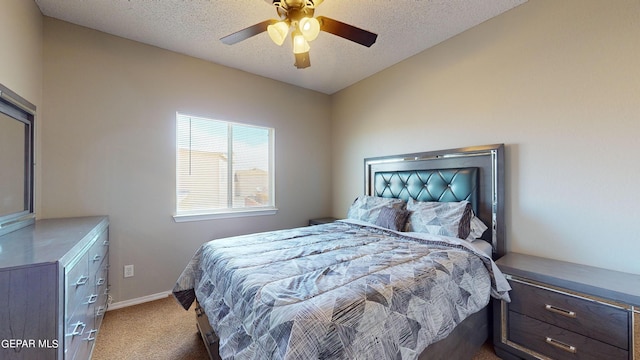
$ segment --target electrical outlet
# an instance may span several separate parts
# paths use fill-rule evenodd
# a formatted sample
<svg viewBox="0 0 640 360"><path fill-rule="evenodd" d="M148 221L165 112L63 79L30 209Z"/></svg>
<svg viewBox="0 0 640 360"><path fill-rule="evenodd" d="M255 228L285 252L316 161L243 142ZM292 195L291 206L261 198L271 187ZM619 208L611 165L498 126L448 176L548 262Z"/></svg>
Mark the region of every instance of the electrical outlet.
<svg viewBox="0 0 640 360"><path fill-rule="evenodd" d="M124 278L133 277L134 275L134 265L125 265L124 268Z"/></svg>

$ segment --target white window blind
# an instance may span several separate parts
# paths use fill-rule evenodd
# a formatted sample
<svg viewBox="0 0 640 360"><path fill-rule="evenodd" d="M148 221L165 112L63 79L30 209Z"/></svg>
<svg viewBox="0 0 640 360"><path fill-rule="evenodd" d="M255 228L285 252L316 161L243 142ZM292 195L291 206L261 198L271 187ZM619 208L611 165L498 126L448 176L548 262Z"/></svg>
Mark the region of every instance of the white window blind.
<svg viewBox="0 0 640 360"><path fill-rule="evenodd" d="M273 192L273 145L274 129L237 123L190 116L177 113L177 124L177 214L200 214L250 211L275 207Z"/></svg>

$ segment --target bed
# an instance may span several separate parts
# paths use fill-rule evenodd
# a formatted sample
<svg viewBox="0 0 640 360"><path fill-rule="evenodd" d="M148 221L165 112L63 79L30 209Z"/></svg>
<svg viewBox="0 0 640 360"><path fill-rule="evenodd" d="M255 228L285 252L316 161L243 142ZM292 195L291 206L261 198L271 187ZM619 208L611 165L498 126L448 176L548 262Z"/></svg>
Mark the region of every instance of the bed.
<svg viewBox="0 0 640 360"><path fill-rule="evenodd" d="M469 359L488 338L490 324L490 297L508 300L509 285L491 259L504 255L504 146L500 144L365 159L365 192L351 204L347 218L327 224L213 240L201 246L176 282L172 294L186 310L195 302L197 326L212 359Z"/></svg>

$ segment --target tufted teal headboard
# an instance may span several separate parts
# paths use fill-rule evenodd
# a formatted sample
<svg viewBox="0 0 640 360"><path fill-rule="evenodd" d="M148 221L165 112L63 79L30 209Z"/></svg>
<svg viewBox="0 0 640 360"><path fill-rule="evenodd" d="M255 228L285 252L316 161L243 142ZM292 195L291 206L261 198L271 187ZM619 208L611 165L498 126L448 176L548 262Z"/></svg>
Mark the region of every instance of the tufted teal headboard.
<svg viewBox="0 0 640 360"><path fill-rule="evenodd" d="M497 144L456 149L370 158L365 159L365 193L369 195L398 198L406 200L410 197L420 201L456 201L467 200L471 202L474 212L489 228L482 237L492 244L495 258L506 254L504 208L504 144Z"/></svg>
<svg viewBox="0 0 640 360"><path fill-rule="evenodd" d="M471 168L438 169L428 170L379 171L374 173L373 186L373 191L372 195L381 197L398 198L406 201L410 198L420 201L443 202L451 202L467 200L471 203L475 214L478 210L478 168Z"/></svg>

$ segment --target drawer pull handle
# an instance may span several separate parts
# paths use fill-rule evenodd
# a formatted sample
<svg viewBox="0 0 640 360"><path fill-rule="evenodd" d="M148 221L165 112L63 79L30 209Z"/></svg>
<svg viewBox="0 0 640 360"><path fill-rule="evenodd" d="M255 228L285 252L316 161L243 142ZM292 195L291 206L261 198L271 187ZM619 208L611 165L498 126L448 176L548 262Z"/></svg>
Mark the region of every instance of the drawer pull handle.
<svg viewBox="0 0 640 360"><path fill-rule="evenodd" d="M105 312L105 308L104 306L100 306L96 311L96 316L103 316Z"/></svg>
<svg viewBox="0 0 640 360"><path fill-rule="evenodd" d="M71 325L74 327L73 330L68 336L73 336L71 337L78 335L82 335L86 326L86 324L82 322L78 321L77 323ZM81 326L82 330L78 330Z"/></svg>
<svg viewBox="0 0 640 360"><path fill-rule="evenodd" d="M109 246L109 240L104 240L103 242L103 246Z"/></svg>
<svg viewBox="0 0 640 360"><path fill-rule="evenodd" d="M76 287L84 285L88 282L89 278L89 277L83 275L76 281L75 285Z"/></svg>
<svg viewBox="0 0 640 360"><path fill-rule="evenodd" d="M560 349L574 354L578 351L576 347L559 341L549 337L546 337L545 342Z"/></svg>
<svg viewBox="0 0 640 360"><path fill-rule="evenodd" d="M83 340L90 341L94 341L96 339L95 335L97 332L97 330L95 329L89 330L88 337Z"/></svg>
<svg viewBox="0 0 640 360"><path fill-rule="evenodd" d="M554 313L571 318L576 318L577 314L573 311L571 311L563 309L547 304L546 303L545 308L545 309Z"/></svg>
<svg viewBox="0 0 640 360"><path fill-rule="evenodd" d="M92 304L96 302L98 298L98 296L99 295L93 294L91 295L90 295L87 303L90 304Z"/></svg>
<svg viewBox="0 0 640 360"><path fill-rule="evenodd" d="M97 286L100 286L104 284L105 283L105 279L103 278L99 278L96 283Z"/></svg>
<svg viewBox="0 0 640 360"><path fill-rule="evenodd" d="M101 258L101 256L96 254L93 258L92 261L95 262L99 261Z"/></svg>

